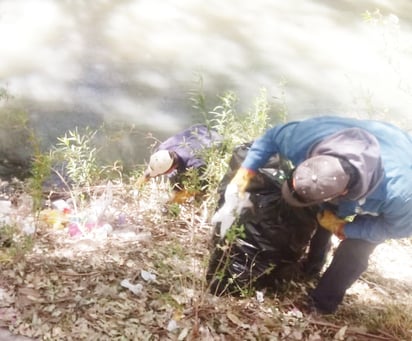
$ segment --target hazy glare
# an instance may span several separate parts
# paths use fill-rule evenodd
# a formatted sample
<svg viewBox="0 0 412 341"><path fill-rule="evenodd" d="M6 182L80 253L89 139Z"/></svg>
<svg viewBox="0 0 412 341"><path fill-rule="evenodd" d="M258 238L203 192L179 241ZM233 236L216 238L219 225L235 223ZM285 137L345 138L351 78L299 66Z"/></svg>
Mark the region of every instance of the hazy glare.
<svg viewBox="0 0 412 341"><path fill-rule="evenodd" d="M259 0L252 1L142 0L83 0L0 0L0 85L25 104L30 114L40 127L44 123L51 135L56 125L67 128L102 119L124 119L137 124L143 131L151 129L165 134L176 131L194 121L188 92L196 88L197 75L203 76L205 91L211 104L226 90L234 90L241 100L240 105L246 111L263 86L271 98L279 97L284 90L290 119L328 113L367 116L376 111L376 117L409 123L409 109L412 103L411 77L412 73L412 29L409 24L412 18L412 4L409 0L336 2L332 1L281 1ZM362 14L379 8L382 19L374 23L364 21Z"/></svg>

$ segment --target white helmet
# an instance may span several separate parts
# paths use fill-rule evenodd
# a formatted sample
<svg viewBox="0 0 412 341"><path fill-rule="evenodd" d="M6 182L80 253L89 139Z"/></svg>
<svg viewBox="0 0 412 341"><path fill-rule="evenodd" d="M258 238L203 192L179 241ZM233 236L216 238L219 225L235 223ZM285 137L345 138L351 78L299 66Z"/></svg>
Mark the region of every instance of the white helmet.
<svg viewBox="0 0 412 341"><path fill-rule="evenodd" d="M150 160L147 171L145 172L151 177L155 177L159 175L164 174L169 171L173 164L173 158L169 152L168 150L160 150L151 155Z"/></svg>

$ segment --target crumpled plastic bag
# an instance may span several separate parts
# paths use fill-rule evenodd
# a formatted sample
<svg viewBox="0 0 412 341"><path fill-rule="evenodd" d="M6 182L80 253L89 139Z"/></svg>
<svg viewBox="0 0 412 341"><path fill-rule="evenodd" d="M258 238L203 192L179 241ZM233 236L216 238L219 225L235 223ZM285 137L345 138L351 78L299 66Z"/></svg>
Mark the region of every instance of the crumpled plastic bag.
<svg viewBox="0 0 412 341"><path fill-rule="evenodd" d="M120 285L130 290L133 294L138 295L139 295L142 293L143 289L143 285L139 283L135 284L135 285L130 282L129 279L125 279L121 281Z"/></svg>

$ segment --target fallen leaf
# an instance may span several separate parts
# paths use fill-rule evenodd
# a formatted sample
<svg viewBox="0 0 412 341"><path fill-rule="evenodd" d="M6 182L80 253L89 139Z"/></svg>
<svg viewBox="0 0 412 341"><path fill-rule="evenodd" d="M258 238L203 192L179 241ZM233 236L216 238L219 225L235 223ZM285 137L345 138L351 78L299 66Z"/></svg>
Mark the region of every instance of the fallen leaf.
<svg viewBox="0 0 412 341"><path fill-rule="evenodd" d="M348 327L349 326L345 326L341 328L340 328L338 332L334 335L334 340L339 340L341 341L345 339L345 334Z"/></svg>
<svg viewBox="0 0 412 341"><path fill-rule="evenodd" d="M182 341L185 340L189 332L189 330L187 327L183 329L180 333L178 337L178 341Z"/></svg>
<svg viewBox="0 0 412 341"><path fill-rule="evenodd" d="M230 321L236 325L242 328L246 329L250 328L250 325L244 323L234 314L229 312L228 314L227 312L227 316Z"/></svg>

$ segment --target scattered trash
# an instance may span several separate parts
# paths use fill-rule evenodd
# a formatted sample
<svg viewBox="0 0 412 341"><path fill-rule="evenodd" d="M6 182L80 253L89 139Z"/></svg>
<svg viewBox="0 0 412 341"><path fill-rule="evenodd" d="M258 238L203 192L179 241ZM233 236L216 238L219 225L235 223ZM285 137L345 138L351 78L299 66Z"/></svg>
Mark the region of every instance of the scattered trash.
<svg viewBox="0 0 412 341"><path fill-rule="evenodd" d="M141 270L141 275L144 280L148 282L152 282L156 281L156 275L144 270Z"/></svg>
<svg viewBox="0 0 412 341"><path fill-rule="evenodd" d="M67 227L68 234L72 237L79 236L83 236L90 233L95 237L102 239L106 238L113 230L112 226L104 219L105 212L107 211L112 202L112 185L110 181L106 187L103 194L98 198L90 203L88 207L82 210L78 208L74 208L66 201L62 199L56 200L51 203L51 208L44 209L40 213L40 220L54 229L62 229ZM126 217L123 213L119 218L120 223L124 224L126 221ZM30 233L32 229L27 229Z"/></svg>
<svg viewBox="0 0 412 341"><path fill-rule="evenodd" d="M98 238L103 239L107 238L109 234L113 231L113 229L111 225L107 223L106 223L94 230L94 235Z"/></svg>
<svg viewBox="0 0 412 341"><path fill-rule="evenodd" d="M68 232L71 237L84 235L87 233L92 233L96 237L102 239L106 238L113 230L112 226L109 223L99 224L93 221L88 221L84 224L76 221L71 221L68 226Z"/></svg>
<svg viewBox="0 0 412 341"><path fill-rule="evenodd" d="M169 321L167 326L167 330L170 332L172 332L178 328L177 322L173 319Z"/></svg>
<svg viewBox="0 0 412 341"><path fill-rule="evenodd" d="M74 222L71 222L68 227L68 231L70 236L72 237L74 236L81 235L82 233L80 228L78 224Z"/></svg>
<svg viewBox="0 0 412 341"><path fill-rule="evenodd" d="M134 285L127 279L125 279L121 281L120 285L128 289L136 295L140 295L141 294L143 290L143 286L139 283Z"/></svg>
<svg viewBox="0 0 412 341"><path fill-rule="evenodd" d="M264 301L264 295L262 291L256 291L256 298L259 303L263 303Z"/></svg>
<svg viewBox="0 0 412 341"><path fill-rule="evenodd" d="M54 229L61 229L65 227L68 223L69 221L69 215L66 213L57 209L45 209L40 212L39 219Z"/></svg>
<svg viewBox="0 0 412 341"><path fill-rule="evenodd" d="M107 184L105 189L102 195L96 200L92 202L91 201L89 212L90 210L90 215L93 216L99 221L101 220L104 214L111 204L113 200L113 196L112 183L109 181Z"/></svg>
<svg viewBox="0 0 412 341"><path fill-rule="evenodd" d="M57 210L66 214L70 213L71 212L71 208L69 204L64 200L62 199L58 199L60 200L53 201L51 204L52 207Z"/></svg>

